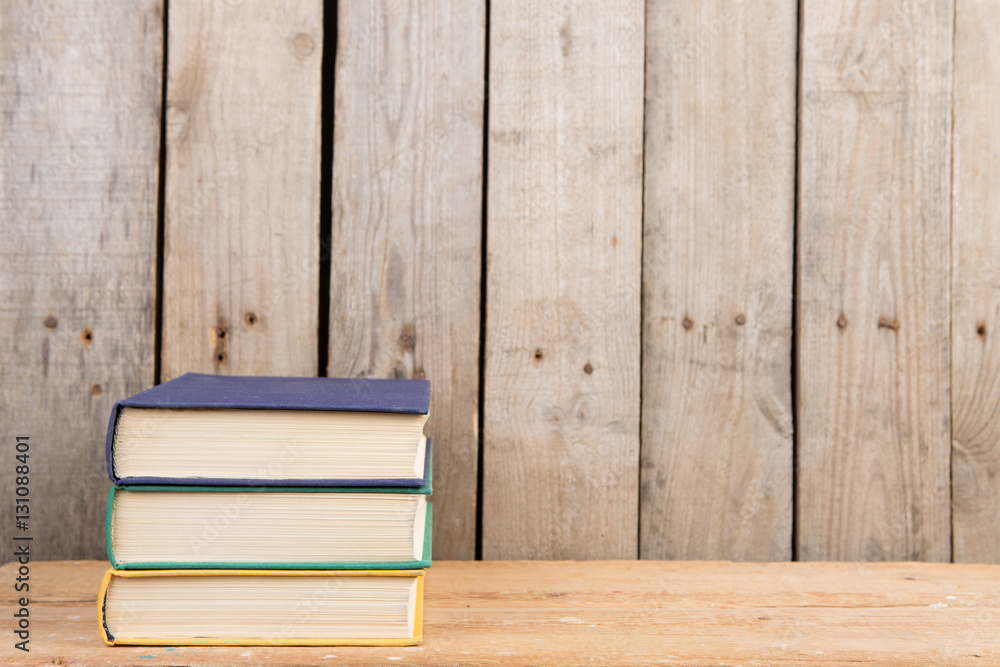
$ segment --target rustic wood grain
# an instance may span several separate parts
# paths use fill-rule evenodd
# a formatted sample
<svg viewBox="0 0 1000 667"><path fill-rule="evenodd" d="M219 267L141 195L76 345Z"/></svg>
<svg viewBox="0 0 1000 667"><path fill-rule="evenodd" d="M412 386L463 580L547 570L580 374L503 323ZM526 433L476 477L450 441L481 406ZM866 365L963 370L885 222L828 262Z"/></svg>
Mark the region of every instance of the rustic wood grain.
<svg viewBox="0 0 1000 667"><path fill-rule="evenodd" d="M321 67L323 36L322 1L310 0L277 3L217 2L210 0L179 0L170 4L168 46L166 217L162 347L162 378L166 380L188 371L240 374L315 376L317 372Z"/></svg>
<svg viewBox="0 0 1000 667"><path fill-rule="evenodd" d="M462 0L407 2L340 2L335 96L329 376L428 378L431 382L431 416L425 431L434 442L434 556L463 559L475 557L477 476L482 183L485 34L485 3Z"/></svg>
<svg viewBox="0 0 1000 667"><path fill-rule="evenodd" d="M641 548L642 558L721 558L741 560L790 560L792 551L792 481L791 334L795 155L797 2L790 0L749 3L718 0L708 3L649 2L646 10L645 205L643 260L643 334Z"/></svg>
<svg viewBox="0 0 1000 667"><path fill-rule="evenodd" d="M800 559L889 560L948 560L950 556L950 491L949 320L952 44L953 2L941 0L926 1L918 11L892 2L805 3L803 14L797 284L797 540Z"/></svg>
<svg viewBox="0 0 1000 667"><path fill-rule="evenodd" d="M848 563L606 562L437 562L426 574L424 641L421 646L402 648L302 647L106 647L101 643L96 621L96 595L106 562L34 563L31 654L16 652L8 641L0 646L0 657L20 665L321 664L519 665L642 664L810 665L891 664L920 665L987 665L1000 660L1000 644L994 622L1000 611L1000 566L911 563L852 564ZM13 564L0 569L0 612L9 618L14 612Z"/></svg>
<svg viewBox="0 0 1000 667"><path fill-rule="evenodd" d="M9 546L13 534L33 536L33 552L38 558L102 557L104 553L104 506L108 483L104 462L104 443L110 407L117 399L149 387L153 381L156 213L163 25L161 0L123 4L104 0L86 0L76 3L29 3L0 1L0 254L0 413L3 423L4 464L0 476L0 495L7 499L0 514L0 539ZM28 473L30 514L27 531L15 530L14 504L16 481L15 437L29 435ZM4 549L3 562L13 558L14 547Z"/></svg>
<svg viewBox="0 0 1000 667"><path fill-rule="evenodd" d="M957 562L1000 562L1000 424L995 416L1000 412L1000 346L996 343L1000 328L1000 175L1000 124L996 111L1000 106L1000 2L956 2L954 73L954 180L952 210L952 402L953 559Z"/></svg>
<svg viewBox="0 0 1000 667"><path fill-rule="evenodd" d="M641 245L643 4L637 0L587 1L571 3L497 3L491 6L489 128L487 302L484 415L483 554L485 558L580 558L635 557L637 553Z"/></svg>

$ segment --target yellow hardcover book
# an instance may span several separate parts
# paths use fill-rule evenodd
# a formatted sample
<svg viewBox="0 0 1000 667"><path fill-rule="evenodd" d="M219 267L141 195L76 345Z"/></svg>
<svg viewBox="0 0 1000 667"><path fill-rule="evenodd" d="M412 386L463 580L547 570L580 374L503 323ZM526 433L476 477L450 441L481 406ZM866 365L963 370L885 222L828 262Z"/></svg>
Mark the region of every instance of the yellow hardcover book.
<svg viewBox="0 0 1000 667"><path fill-rule="evenodd" d="M100 633L108 645L200 645L403 646L419 644L422 638L423 570L119 570L109 569L104 576L98 599Z"/></svg>

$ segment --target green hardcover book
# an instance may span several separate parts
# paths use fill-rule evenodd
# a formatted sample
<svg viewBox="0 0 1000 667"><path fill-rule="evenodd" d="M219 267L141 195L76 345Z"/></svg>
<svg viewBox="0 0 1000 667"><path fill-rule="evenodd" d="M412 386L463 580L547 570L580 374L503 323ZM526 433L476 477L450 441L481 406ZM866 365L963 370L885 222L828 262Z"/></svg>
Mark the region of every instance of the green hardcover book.
<svg viewBox="0 0 1000 667"><path fill-rule="evenodd" d="M133 486L112 488L109 494L106 528L108 556L115 569L215 569L406 570L431 567L432 506L428 499L432 485L429 477L426 485L418 488Z"/></svg>

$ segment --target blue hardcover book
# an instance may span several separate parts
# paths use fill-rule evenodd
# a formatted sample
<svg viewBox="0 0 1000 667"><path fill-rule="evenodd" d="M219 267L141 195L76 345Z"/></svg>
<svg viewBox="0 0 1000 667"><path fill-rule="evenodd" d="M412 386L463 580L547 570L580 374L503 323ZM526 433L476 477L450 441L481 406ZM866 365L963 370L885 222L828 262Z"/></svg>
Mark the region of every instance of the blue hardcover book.
<svg viewBox="0 0 1000 667"><path fill-rule="evenodd" d="M430 445L422 431L428 415L430 388L427 380L360 379L222 376L189 373L114 404L109 422L106 451L109 476L116 485L289 486L423 487L428 483Z"/></svg>

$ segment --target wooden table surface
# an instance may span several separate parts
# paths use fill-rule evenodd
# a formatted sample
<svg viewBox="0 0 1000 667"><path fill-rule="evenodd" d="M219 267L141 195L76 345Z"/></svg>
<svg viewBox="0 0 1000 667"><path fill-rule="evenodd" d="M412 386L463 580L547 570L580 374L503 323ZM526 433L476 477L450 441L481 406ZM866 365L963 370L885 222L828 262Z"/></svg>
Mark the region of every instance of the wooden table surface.
<svg viewBox="0 0 1000 667"><path fill-rule="evenodd" d="M751 563L654 561L564 562L436 562L427 575L424 645L404 648L300 647L107 647L99 640L95 598L105 561L31 563L31 653L13 649L14 565L0 567L2 593L0 665L179 665L264 664L495 665L522 664L577 665L695 664L700 665L825 665L853 663L939 665L1000 665L1000 566L903 563Z"/></svg>

